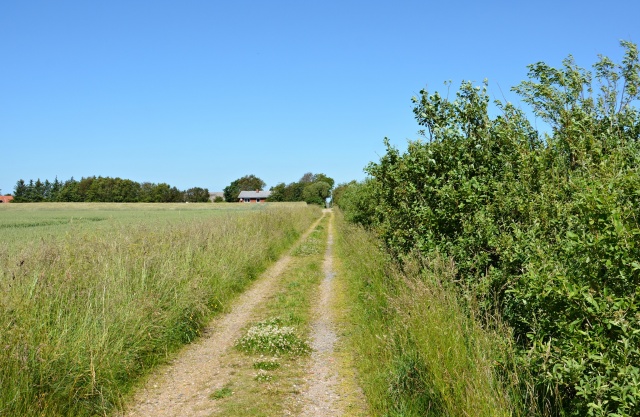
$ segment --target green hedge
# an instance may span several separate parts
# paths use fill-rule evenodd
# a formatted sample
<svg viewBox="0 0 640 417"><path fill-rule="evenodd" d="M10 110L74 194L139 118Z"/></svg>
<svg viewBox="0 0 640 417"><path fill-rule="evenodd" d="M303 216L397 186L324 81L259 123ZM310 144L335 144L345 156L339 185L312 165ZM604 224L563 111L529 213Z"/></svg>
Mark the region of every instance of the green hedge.
<svg viewBox="0 0 640 417"><path fill-rule="evenodd" d="M520 350L520 361L537 376L536 386L541 408L551 415L610 415L631 416L640 414L640 306L636 288L640 282L640 171L640 114L634 106L640 96L640 68L636 44L622 42L626 54L619 65L602 56L591 72L577 66L570 56L559 70L540 63L529 66L529 79L513 89L532 105L535 114L550 124L550 133L542 135L533 128L522 111L510 104L495 103L500 116L491 118L486 84L478 88L464 82L454 101L424 90L414 99L416 120L424 129L425 140L410 142L407 151L402 153L387 143L387 152L379 162L368 165L369 183L348 185L337 204L345 208L347 217L375 227L398 258L415 250L425 254L441 253L454 258L458 269L455 279L462 294L477 301L486 313L498 311L513 328Z"/></svg>

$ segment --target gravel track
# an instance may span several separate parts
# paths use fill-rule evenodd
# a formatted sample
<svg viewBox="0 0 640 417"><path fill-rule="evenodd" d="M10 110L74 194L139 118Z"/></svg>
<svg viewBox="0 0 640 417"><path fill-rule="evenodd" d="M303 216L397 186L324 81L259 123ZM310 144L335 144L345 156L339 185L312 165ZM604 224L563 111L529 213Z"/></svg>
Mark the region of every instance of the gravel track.
<svg viewBox="0 0 640 417"><path fill-rule="evenodd" d="M311 327L311 344L312 350L307 380L307 389L302 392L303 409L301 415L321 417L339 416L344 414L340 407L340 396L338 392L339 385L337 363L335 359L335 345L338 339L336 334L334 318L330 306L333 290L333 279L335 275L333 268L333 214L329 212L330 218L328 229L328 239L323 266L324 278L320 285L318 297L313 308L313 321Z"/></svg>
<svg viewBox="0 0 640 417"><path fill-rule="evenodd" d="M215 401L208 396L224 385L226 376L222 365L222 359L224 355L241 335L241 329L247 325L251 319L254 309L276 291L276 282L278 277L285 269L291 260L290 255L285 255L274 264L243 293L236 299L228 313L218 316L205 330L202 337L188 346L169 364L160 368L135 395L125 413L117 414L121 417L203 417L210 416L215 409ZM322 217L308 229L298 241L304 240L317 226ZM325 415L312 413L311 415Z"/></svg>

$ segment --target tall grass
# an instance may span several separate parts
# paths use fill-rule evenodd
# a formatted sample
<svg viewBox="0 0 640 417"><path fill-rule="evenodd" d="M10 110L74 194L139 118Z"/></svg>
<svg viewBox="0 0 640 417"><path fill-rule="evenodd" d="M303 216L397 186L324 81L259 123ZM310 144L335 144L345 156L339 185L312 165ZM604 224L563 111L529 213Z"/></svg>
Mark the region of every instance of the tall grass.
<svg viewBox="0 0 640 417"><path fill-rule="evenodd" d="M155 365L164 361L180 346L196 338L213 313L224 308L230 297L239 292L300 235L320 213L317 208L283 207L256 211L229 212L225 215L189 217L183 221L175 217L149 220L139 217L122 221L107 219L108 228L81 227L77 230L26 242L0 245L0 415L19 416L79 416L104 415L121 405L123 398L139 378Z"/></svg>
<svg viewBox="0 0 640 417"><path fill-rule="evenodd" d="M343 265L341 273L346 277L354 324L352 345L355 350L363 388L373 415L390 416L505 416L528 415L534 412L525 406L526 401L520 392L526 381L516 372L508 330L494 320L495 329L489 330L480 326L475 318L472 303L464 302L448 283L455 275L455 266L449 261L438 258L430 260L407 259L403 272L395 268L374 237L364 229L347 224L338 214L338 230L337 249Z"/></svg>

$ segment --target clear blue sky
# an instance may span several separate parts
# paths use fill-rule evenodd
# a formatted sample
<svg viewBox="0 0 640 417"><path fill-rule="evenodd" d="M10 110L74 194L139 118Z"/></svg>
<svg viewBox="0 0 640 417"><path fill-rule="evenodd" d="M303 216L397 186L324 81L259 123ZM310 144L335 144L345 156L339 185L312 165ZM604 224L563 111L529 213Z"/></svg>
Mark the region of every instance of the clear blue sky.
<svg viewBox="0 0 640 417"><path fill-rule="evenodd" d="M18 179L68 179L94 175L126 178L141 182L166 182L183 190L196 185L216 192L243 175L256 174L270 186L297 181L305 172L324 173L341 182L364 178L363 168L384 153L382 140L387 135L398 148L417 137L410 98L423 88L443 91L443 80L453 80L452 95L461 81L489 79L491 96L517 102L518 98L508 89L526 78L527 65L541 60L558 67L564 57L572 53L581 66L590 67L600 53L619 61L622 54L619 39L640 43L639 0L599 1L353 1L349 0L191 1L121 1L24 1L2 1L0 20L0 190L11 193Z"/></svg>

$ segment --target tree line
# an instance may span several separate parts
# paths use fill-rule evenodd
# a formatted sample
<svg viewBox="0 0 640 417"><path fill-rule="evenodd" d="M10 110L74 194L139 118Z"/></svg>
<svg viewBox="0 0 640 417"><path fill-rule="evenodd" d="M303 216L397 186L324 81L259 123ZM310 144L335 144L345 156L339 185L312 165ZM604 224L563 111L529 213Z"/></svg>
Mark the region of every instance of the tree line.
<svg viewBox="0 0 640 417"><path fill-rule="evenodd" d="M72 178L63 182L56 179L52 182L46 179L44 182L39 179L26 182L22 179L18 180L14 188L13 201L17 203L40 202L125 202L129 203L140 202L156 203L175 202L209 202L209 192L207 188L193 187L183 191L164 183L137 182L127 179L96 176L92 176L76 180Z"/></svg>
<svg viewBox="0 0 640 417"><path fill-rule="evenodd" d="M40 202L144 202L152 203L173 202L210 202L210 197L208 188L193 187L183 191L164 183L137 182L127 179L90 176L77 181L73 178L63 182L56 178L52 181L30 180L26 182L22 179L18 180L14 188L13 196L16 203ZM272 195L266 200L272 202L305 202L309 204L323 205L330 196L335 183L333 179L322 173L316 174L309 172L303 175L299 181L287 184L280 183L270 189ZM238 202L238 197L241 191L252 191L265 189L266 183L258 177L252 174L234 180L223 190L225 202ZM220 202L222 198L218 197L215 201Z"/></svg>
<svg viewBox="0 0 640 417"><path fill-rule="evenodd" d="M270 189L272 193L267 201L282 202L305 202L309 204L313 204L324 205L326 201L330 196L335 183L333 179L321 173L315 174L308 172L303 175L299 181L287 184L280 183Z"/></svg>
<svg viewBox="0 0 640 417"><path fill-rule="evenodd" d="M521 109L509 103L495 102L499 115L491 117L486 83L479 87L463 82L454 100L423 90L412 100L422 139L410 142L405 153L386 142L386 154L366 168L368 180L339 185L334 192L334 203L343 209L346 218L376 231L400 264L405 257L445 255L453 260L458 271L450 284L457 287L463 299L469 300L487 317L497 315L512 328L518 361L534 380L530 390L543 415L584 416L640 416L640 205L640 112L636 106L640 99L640 64L637 45L623 41L624 56L620 64L601 56L590 71L577 65L570 55L558 69L541 62L529 66L528 79L512 89L550 126L550 133L540 134Z"/></svg>
<svg viewBox="0 0 640 417"><path fill-rule="evenodd" d="M308 204L313 204L324 205L331 194L335 181L326 175L321 173L315 174L308 172L303 175L299 181L286 184L282 182L270 188L271 194L267 199L268 202L305 202ZM241 191L251 191L262 190L266 185L265 181L254 175L246 175L231 182L230 185L224 188L224 196L226 201L231 202L237 202Z"/></svg>

